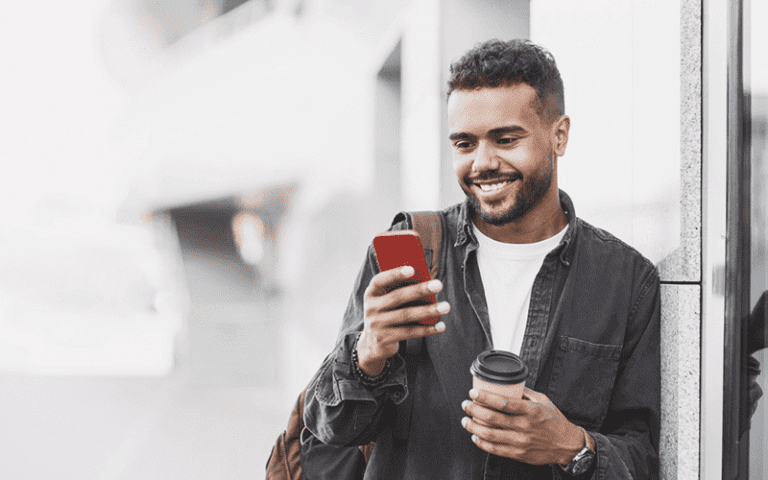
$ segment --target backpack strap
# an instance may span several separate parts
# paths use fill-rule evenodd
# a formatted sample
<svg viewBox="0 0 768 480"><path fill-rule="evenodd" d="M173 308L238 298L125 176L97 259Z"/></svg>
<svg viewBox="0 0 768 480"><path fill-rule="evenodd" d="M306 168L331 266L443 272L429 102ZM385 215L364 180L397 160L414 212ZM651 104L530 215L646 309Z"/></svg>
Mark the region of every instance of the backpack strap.
<svg viewBox="0 0 768 480"><path fill-rule="evenodd" d="M409 228L414 230L419 234L424 248L431 250L430 275L433 279L437 277L440 257L442 238L442 219L439 213L431 211L410 212L400 212L392 222L394 224L404 220ZM405 441L409 435L413 406L413 395L410 391L409 394L396 410L396 414L393 435L396 440ZM400 341L399 352L403 358L410 357L412 361L406 361L407 378L411 381L415 379L416 369L416 360L420 355L424 345L423 338L418 338L406 341Z"/></svg>
<svg viewBox="0 0 768 480"><path fill-rule="evenodd" d="M405 221L408 228L416 231L419 235L423 247L432 251L432 256L430 264L430 276L436 279L438 270L442 239L442 217L438 212L430 211L418 211L416 212L401 212L396 215L392 222L392 226L400 222Z"/></svg>
<svg viewBox="0 0 768 480"><path fill-rule="evenodd" d="M430 267L430 275L433 279L437 277L437 273L440 255L442 236L442 223L441 218L438 213L431 211L424 211L420 212L415 212L411 213L413 227L419 234L422 240L423 246L432 250L432 259Z"/></svg>

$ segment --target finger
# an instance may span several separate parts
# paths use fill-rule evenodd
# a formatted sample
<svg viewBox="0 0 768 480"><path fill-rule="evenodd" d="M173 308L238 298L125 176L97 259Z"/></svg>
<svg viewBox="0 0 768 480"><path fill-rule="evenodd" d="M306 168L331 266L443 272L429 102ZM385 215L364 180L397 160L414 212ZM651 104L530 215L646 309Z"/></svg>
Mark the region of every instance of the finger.
<svg viewBox="0 0 768 480"><path fill-rule="evenodd" d="M405 266L384 271L379 273L372 278L366 291L366 295L375 296L383 296L392 289L402 284L412 278L415 273L415 269L410 266Z"/></svg>
<svg viewBox="0 0 768 480"><path fill-rule="evenodd" d="M483 389L471 389L470 396L474 402L486 407L511 415L525 415L530 413L531 402L527 400L505 397L488 391Z"/></svg>
<svg viewBox="0 0 768 480"><path fill-rule="evenodd" d="M439 322L434 325L411 325L399 327L396 329L398 341L403 340L408 340L430 336L434 335L443 331L447 328L445 322Z"/></svg>
<svg viewBox="0 0 768 480"><path fill-rule="evenodd" d="M393 310L410 303L418 303L431 304L433 296L438 292L442 290L443 284L438 280L432 280L424 282L400 287L390 291L380 297L382 301L382 309Z"/></svg>
<svg viewBox="0 0 768 480"><path fill-rule="evenodd" d="M515 429L516 426L514 421L517 417L487 407L469 400L465 400L462 404L462 408L466 414L474 419L493 427L496 427L506 429Z"/></svg>
<svg viewBox="0 0 768 480"><path fill-rule="evenodd" d="M499 445L507 445L514 444L516 439L516 433L512 431L490 427L482 424L469 417L464 417L461 422L463 427L474 436L486 442Z"/></svg>
<svg viewBox="0 0 768 480"><path fill-rule="evenodd" d="M377 311L373 308L366 307L366 325L365 330L369 334L364 336L369 344L394 346L396 349L398 341L407 340L434 335L446 330L446 323L442 321L425 323L418 323L421 319L438 317L443 313L450 311L450 307L445 301L439 304L428 306L405 308L390 312L383 312ZM375 303L378 299L373 299L368 303ZM388 354L391 348L387 347Z"/></svg>
<svg viewBox="0 0 768 480"><path fill-rule="evenodd" d="M446 314L450 311L450 304L447 302L440 302L436 304L421 305L404 307L389 311L381 310L377 312L375 323L382 328L406 326L413 323L417 323L425 319L440 316ZM375 317L370 310L367 314L371 318Z"/></svg>
<svg viewBox="0 0 768 480"><path fill-rule="evenodd" d="M493 443L481 438L476 435L472 435L471 439L477 447L484 451L501 457L516 458L520 458L519 449L511 445Z"/></svg>

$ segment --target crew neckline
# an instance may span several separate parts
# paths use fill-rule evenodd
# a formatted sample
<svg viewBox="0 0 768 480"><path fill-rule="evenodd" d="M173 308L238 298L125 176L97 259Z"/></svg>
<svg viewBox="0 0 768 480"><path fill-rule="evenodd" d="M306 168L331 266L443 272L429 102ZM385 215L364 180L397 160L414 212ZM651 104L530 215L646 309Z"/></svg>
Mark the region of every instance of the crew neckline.
<svg viewBox="0 0 768 480"><path fill-rule="evenodd" d="M568 224L561 231L549 238L533 243L521 244L500 242L489 237L482 233L473 222L472 224L473 232L477 238L479 246L489 253L495 256L512 259L524 259L544 255L557 247L564 237L568 229Z"/></svg>

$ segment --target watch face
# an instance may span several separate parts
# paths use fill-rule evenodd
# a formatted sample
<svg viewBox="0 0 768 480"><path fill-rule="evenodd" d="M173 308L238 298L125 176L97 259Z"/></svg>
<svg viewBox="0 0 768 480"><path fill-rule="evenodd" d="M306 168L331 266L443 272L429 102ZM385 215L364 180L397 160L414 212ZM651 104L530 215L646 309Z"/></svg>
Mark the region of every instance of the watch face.
<svg viewBox="0 0 768 480"><path fill-rule="evenodd" d="M576 462L573 468L573 474L577 476L587 471L591 466L594 459L594 454L590 452Z"/></svg>

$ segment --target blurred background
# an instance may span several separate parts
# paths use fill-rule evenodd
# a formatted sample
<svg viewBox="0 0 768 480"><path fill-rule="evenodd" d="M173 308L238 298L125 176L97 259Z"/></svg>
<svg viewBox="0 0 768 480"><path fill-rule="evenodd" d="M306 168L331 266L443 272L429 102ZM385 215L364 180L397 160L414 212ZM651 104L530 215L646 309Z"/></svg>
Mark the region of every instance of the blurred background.
<svg viewBox="0 0 768 480"><path fill-rule="evenodd" d="M561 66L572 127L568 155L560 161L560 183L574 200L579 215L636 246L670 277L697 275L687 260L700 238L686 228L686 170L681 163L681 2L595 1L577 8L566 1L526 0L108 0L58 1L6 3L0 23L2 60L0 182L0 479L120 479L261 478L272 444L283 429L296 398L333 345L352 284L372 235L386 228L397 211L443 208L463 199L450 163L444 93L449 64L475 43L492 38L531 38L551 49Z"/></svg>

